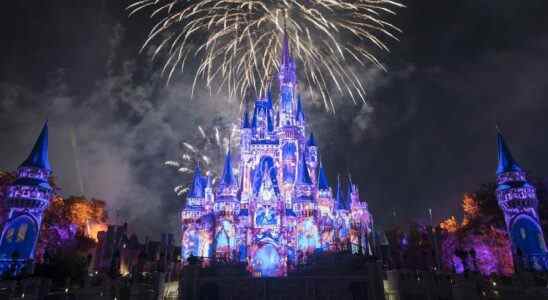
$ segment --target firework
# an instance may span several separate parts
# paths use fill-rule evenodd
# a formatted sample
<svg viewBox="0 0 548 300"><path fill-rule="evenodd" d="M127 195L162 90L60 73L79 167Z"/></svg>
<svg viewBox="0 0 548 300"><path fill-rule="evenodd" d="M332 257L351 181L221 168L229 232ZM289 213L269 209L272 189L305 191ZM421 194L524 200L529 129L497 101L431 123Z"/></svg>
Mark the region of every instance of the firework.
<svg viewBox="0 0 548 300"><path fill-rule="evenodd" d="M178 66L183 72L184 66L197 60L198 64L194 79L193 90L201 77L207 88L227 86L230 96L238 95L243 98L250 90L257 94L263 94L269 87L272 77L279 68L279 58L282 46L280 35L286 30L289 37L292 53L303 65L305 85L320 94L327 109L334 109L330 90L343 95L348 95L353 101L366 99L366 84L359 74L359 70L374 65L384 69L384 65L377 59L374 48L389 51L383 39L388 38L397 39L394 34L401 31L385 19L395 14L394 9L404 5L392 0L272 0L268 1L246 0L143 0L135 2L128 7L130 15L145 10L150 12L150 18L161 18L151 30L142 48L154 48L153 58L163 52L165 59L163 70L169 80Z"/></svg>
<svg viewBox="0 0 548 300"><path fill-rule="evenodd" d="M177 160L169 160L164 162L165 166L176 169L183 177L184 184L178 185L174 188L175 193L180 196L188 192L192 179L194 168L198 165L207 175L211 176L213 184L217 181L222 170L217 168L222 167L228 147L232 148L239 143L239 132L236 124L228 124L228 126L221 127L217 126L213 126L208 130L198 125L197 132L197 136L185 141L181 142L181 152ZM237 174L238 170L233 170Z"/></svg>

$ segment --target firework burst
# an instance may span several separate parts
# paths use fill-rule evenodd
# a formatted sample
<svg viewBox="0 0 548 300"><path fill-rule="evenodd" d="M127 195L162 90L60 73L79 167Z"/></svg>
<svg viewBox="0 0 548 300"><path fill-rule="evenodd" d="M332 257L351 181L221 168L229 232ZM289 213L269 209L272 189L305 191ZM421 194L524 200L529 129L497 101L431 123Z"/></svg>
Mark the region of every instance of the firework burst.
<svg viewBox="0 0 548 300"><path fill-rule="evenodd" d="M349 96L353 101L366 99L366 84L359 74L359 69L373 65L385 69L374 53L374 48L389 51L384 41L385 37L397 39L394 34L401 31L386 20L387 16L395 15L395 8L404 7L399 2L388 0L272 0L268 1L246 0L140 0L127 7L131 15L141 11L150 11L151 18L161 18L151 30L143 46L154 49L153 58L162 53L166 55L163 70L169 80L178 66L181 70L196 59L198 64L194 79L193 91L199 79L203 79L206 87L227 87L230 95L243 97L250 91L261 95L269 87L272 77L279 68L279 58L281 50L281 34L286 30L290 39L292 53L302 64L306 88L319 92L327 109L334 109L330 91Z"/></svg>
<svg viewBox="0 0 548 300"><path fill-rule="evenodd" d="M196 164L199 165L203 172L211 177L214 185L221 173L226 152L228 148L235 149L235 146L239 144L239 129L236 124L230 124L225 127L213 126L205 129L201 126L197 127L196 136L188 140L182 141L180 145L181 150L177 159L165 161L164 165L168 167L177 169L177 171L183 175L185 184L177 185L174 189L175 193L180 196L184 195L189 189ZM238 173L237 167L233 172Z"/></svg>

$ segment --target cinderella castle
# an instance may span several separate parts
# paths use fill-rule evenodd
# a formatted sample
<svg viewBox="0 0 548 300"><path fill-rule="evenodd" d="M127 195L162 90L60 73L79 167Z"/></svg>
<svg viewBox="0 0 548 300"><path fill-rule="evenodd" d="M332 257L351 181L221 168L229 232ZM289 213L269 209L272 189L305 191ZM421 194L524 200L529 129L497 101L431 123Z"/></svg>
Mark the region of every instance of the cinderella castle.
<svg viewBox="0 0 548 300"><path fill-rule="evenodd" d="M207 259L219 259L246 263L248 271L254 276L261 277L284 276L295 266L305 261L310 254L320 251L350 251L354 253L367 253L372 250L368 241L373 221L366 202L360 199L358 187L348 177L343 189L339 178L335 190L330 186L323 166L318 157L318 147L312 133L307 134L306 121L297 86L296 67L290 52L287 36L283 40L280 70L278 74L280 93L276 109L271 95L256 100L251 118L246 111L242 116L239 151L239 176L235 176L233 168L233 157L230 151L226 154L222 175L217 185L213 186L211 179L196 168L185 206L182 211L182 257L186 259L191 255Z"/></svg>

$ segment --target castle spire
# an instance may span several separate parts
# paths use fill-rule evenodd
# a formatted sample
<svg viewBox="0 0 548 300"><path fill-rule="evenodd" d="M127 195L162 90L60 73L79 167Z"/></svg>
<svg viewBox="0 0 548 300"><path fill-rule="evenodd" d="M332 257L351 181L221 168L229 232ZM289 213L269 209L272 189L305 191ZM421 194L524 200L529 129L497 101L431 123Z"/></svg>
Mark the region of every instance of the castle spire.
<svg viewBox="0 0 548 300"><path fill-rule="evenodd" d="M499 174L512 171L517 172L522 171L521 167L518 164L514 159L509 149L506 144L501 132L497 130L497 141L498 157L498 161L497 174Z"/></svg>
<svg viewBox="0 0 548 300"><path fill-rule="evenodd" d="M302 106L301 98L299 94L297 97L297 103L296 120L299 122L303 123L304 121L304 112Z"/></svg>
<svg viewBox="0 0 548 300"><path fill-rule="evenodd" d="M335 209L337 210L341 210L345 209L343 196L342 196L340 180L340 175L338 175L337 178L337 184L335 200Z"/></svg>
<svg viewBox="0 0 548 300"><path fill-rule="evenodd" d="M224 186L231 186L237 183L233 173L230 149L226 152L224 168L222 177L221 182L220 184Z"/></svg>
<svg viewBox="0 0 548 300"><path fill-rule="evenodd" d="M280 83L283 85L288 84L292 84L292 85L296 84L296 71L295 64L291 55L290 50L288 34L284 24L284 29L282 42L281 57L281 62L279 75Z"/></svg>
<svg viewBox="0 0 548 300"><path fill-rule="evenodd" d="M201 170L198 163L196 165L194 173L192 185L188 194L188 197L195 198L203 198L205 195L204 176L203 178Z"/></svg>
<svg viewBox="0 0 548 300"><path fill-rule="evenodd" d="M312 182L308 171L308 167L307 167L304 154L302 154L300 158L300 161L298 171L297 183L301 185L312 185Z"/></svg>
<svg viewBox="0 0 548 300"><path fill-rule="evenodd" d="M51 169L48 158L48 122L46 121L37 140L36 141L33 148L31 152L25 161L21 165L21 167L33 167L47 170L51 172Z"/></svg>
<svg viewBox="0 0 548 300"><path fill-rule="evenodd" d="M292 59L291 60L290 52L289 43L286 25L285 20L284 21L284 28L282 46L282 54L281 61L282 65L286 65L290 63Z"/></svg>
<svg viewBox="0 0 548 300"><path fill-rule="evenodd" d="M317 146L315 140L313 133L311 131L309 138L307 142L307 146L312 147L313 147Z"/></svg>
<svg viewBox="0 0 548 300"><path fill-rule="evenodd" d="M320 162L319 174L318 179L318 186L319 190L329 190L329 186L327 177L322 163Z"/></svg>

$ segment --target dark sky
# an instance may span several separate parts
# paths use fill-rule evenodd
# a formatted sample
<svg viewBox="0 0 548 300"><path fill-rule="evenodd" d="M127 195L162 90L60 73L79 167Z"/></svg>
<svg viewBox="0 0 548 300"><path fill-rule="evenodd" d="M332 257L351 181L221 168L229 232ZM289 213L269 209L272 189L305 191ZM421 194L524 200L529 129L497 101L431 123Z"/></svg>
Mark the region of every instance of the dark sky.
<svg viewBox="0 0 548 300"><path fill-rule="evenodd" d="M349 100L339 104L336 116L327 115L314 101L304 99L310 126L315 132L330 179L334 183L337 172L351 172L379 225L391 224L394 220L390 213L395 209L400 222L425 216L427 208L432 208L435 220L456 213L463 193L474 190L479 184L493 180L496 163L495 124L499 123L517 160L536 177L546 177L548 168L548 142L546 138L548 106L548 3L543 0L514 1L504 0L417 0L404 2L408 7L391 20L405 31L399 43L390 42L391 54L382 56L390 71L364 70L363 75L369 79L370 96L366 105L352 105ZM137 53L151 23L144 17L126 18L125 1L108 0L20 0L4 3L1 10L0 91L0 170L14 170L28 153L44 119L49 117L51 128L50 159L64 195L78 194L105 199L111 208L111 215L116 222L128 220L131 229L141 236L178 231L178 212L181 202L171 190L183 178L161 164L177 155L179 141L196 137L196 125L228 121L238 116L238 102L228 102L223 95L210 95L204 90L190 100L190 74L181 75L167 89L147 54ZM76 169L81 169L82 187Z"/></svg>

